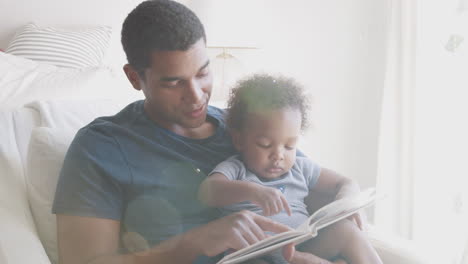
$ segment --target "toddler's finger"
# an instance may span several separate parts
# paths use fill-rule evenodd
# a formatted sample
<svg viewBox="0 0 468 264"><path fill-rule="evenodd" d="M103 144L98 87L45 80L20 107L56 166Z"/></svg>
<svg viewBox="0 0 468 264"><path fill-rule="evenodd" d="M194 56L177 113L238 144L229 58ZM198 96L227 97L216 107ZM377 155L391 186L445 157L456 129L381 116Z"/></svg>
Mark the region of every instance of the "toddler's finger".
<svg viewBox="0 0 468 264"><path fill-rule="evenodd" d="M261 206L261 207L263 211L263 215L265 216L269 216L270 214L270 212L268 204L265 204Z"/></svg>
<svg viewBox="0 0 468 264"><path fill-rule="evenodd" d="M363 230L363 224L360 214L358 213L355 218L357 225L360 230Z"/></svg>
<svg viewBox="0 0 468 264"><path fill-rule="evenodd" d="M277 202L274 202L272 205L272 215L274 215L280 212L281 210L282 209L278 206Z"/></svg>
<svg viewBox="0 0 468 264"><path fill-rule="evenodd" d="M290 208L289 204L284 196L281 196L281 199L284 210L286 211L289 216L291 216L292 213Z"/></svg>

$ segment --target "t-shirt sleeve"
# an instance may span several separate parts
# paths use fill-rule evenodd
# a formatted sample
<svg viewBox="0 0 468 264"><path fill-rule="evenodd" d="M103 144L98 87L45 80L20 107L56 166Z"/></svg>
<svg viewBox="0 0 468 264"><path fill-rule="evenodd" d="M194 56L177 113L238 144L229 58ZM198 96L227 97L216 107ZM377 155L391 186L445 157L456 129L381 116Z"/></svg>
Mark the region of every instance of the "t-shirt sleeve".
<svg viewBox="0 0 468 264"><path fill-rule="evenodd" d="M310 159L305 157L298 157L301 163L303 172L306 178L308 184L308 188L311 189L315 186L319 178L321 170L321 167L316 163Z"/></svg>
<svg viewBox="0 0 468 264"><path fill-rule="evenodd" d="M124 192L122 186L129 175L128 167L126 162L117 143L113 137L102 132L94 130L90 128L86 128L79 131L75 137L67 152L57 185L52 212L56 214L62 214L102 218L120 220L123 212L123 199Z"/></svg>
<svg viewBox="0 0 468 264"><path fill-rule="evenodd" d="M240 180L240 175L242 175L242 170L243 166L241 161L235 158L232 157L218 164L209 175L211 175L214 173L220 173L224 175L230 180Z"/></svg>

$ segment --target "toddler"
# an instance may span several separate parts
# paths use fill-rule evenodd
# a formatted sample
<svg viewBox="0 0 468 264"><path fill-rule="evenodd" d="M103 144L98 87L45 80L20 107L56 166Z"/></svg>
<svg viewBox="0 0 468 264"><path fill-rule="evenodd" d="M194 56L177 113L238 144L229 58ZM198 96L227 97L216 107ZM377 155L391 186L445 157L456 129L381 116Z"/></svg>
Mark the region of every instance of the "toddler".
<svg viewBox="0 0 468 264"><path fill-rule="evenodd" d="M338 199L358 192L359 188L355 182L332 171L321 167L297 151L297 143L302 130L306 127L308 105L302 89L293 79L257 74L239 82L232 91L228 105L227 121L234 145L239 154L228 159L217 166L200 186L199 195L200 199L209 206L221 207L226 214L242 210L249 210L265 216L294 228L305 222L309 215L308 209L313 206L314 200L308 199L313 193L316 197L329 196ZM320 230L318 236L300 245L297 250L308 252L337 263L366 264L377 264L381 261L361 230L363 224L358 213L347 219ZM253 263L287 263L280 254L274 253Z"/></svg>

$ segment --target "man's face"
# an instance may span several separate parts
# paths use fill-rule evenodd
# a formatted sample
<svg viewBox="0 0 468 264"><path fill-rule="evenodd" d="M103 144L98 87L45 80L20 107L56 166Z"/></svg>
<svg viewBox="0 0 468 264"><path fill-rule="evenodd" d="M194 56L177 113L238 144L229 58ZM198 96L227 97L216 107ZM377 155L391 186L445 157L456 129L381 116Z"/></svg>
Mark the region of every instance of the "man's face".
<svg viewBox="0 0 468 264"><path fill-rule="evenodd" d="M291 169L295 161L296 155L296 145L300 134L301 126L301 115L299 110L288 109L283 109L271 110L260 113L249 113L245 127L238 133L233 133L235 146L240 152L242 156L244 164L246 164L247 168L259 177L266 179L274 179L281 176Z"/></svg>
<svg viewBox="0 0 468 264"><path fill-rule="evenodd" d="M202 38L186 51L161 51L153 52L151 58L151 67L145 70L145 76L140 82L140 88L144 93L146 98L145 105L145 110L154 121L163 127L177 133L201 127L206 120L208 102L211 94L212 84L212 77L209 65L209 61L204 40Z"/></svg>

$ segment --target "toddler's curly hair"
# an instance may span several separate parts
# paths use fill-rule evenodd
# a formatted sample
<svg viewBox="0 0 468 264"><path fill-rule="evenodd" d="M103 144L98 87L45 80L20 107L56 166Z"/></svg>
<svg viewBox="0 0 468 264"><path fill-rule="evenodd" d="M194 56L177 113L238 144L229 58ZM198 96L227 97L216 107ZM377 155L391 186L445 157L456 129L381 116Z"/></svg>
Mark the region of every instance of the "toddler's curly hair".
<svg viewBox="0 0 468 264"><path fill-rule="evenodd" d="M241 130L245 127L245 122L249 113L287 108L299 110L301 115L301 128L304 130L308 125L308 112L310 105L308 98L305 96L303 87L292 78L281 76L274 76L266 74L255 74L237 82L231 91L228 102L227 123L229 129Z"/></svg>

